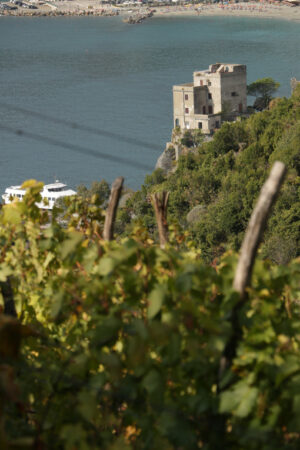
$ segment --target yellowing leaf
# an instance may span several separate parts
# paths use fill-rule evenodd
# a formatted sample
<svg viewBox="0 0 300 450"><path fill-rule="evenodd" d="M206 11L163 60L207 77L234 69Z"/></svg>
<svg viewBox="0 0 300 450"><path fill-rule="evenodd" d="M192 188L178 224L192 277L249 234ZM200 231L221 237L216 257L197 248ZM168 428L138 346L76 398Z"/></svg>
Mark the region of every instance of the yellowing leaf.
<svg viewBox="0 0 300 450"><path fill-rule="evenodd" d="M4 282L6 281L8 277L14 274L14 272L12 268L6 265L0 265L0 282Z"/></svg>
<svg viewBox="0 0 300 450"><path fill-rule="evenodd" d="M34 179L29 179L24 182L21 187L23 189L33 188L40 187L38 188L42 189L44 185L45 184Z"/></svg>
<svg viewBox="0 0 300 450"><path fill-rule="evenodd" d="M18 202L13 202L13 203L6 205L3 206L3 214L4 212L3 221L5 223L17 224L21 223L22 218L21 215L21 211L18 207Z"/></svg>

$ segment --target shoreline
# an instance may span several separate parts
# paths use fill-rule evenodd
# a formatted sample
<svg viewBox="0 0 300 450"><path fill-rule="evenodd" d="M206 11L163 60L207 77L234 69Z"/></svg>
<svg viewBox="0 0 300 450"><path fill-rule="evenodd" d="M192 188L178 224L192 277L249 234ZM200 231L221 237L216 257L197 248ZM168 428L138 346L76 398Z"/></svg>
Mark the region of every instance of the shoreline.
<svg viewBox="0 0 300 450"><path fill-rule="evenodd" d="M15 10L1 10L1 16L29 17L54 16L115 16L119 15L124 18L131 16L133 17L147 14L153 10L153 17L167 18L178 17L249 17L269 19L279 19L300 22L300 6L293 7L280 4L260 3L254 2L230 4L226 5L216 4L205 4L178 6L157 6L151 8L146 6L140 7L134 6L120 7L116 7L112 5L101 5L99 1L93 0L64 0L60 1L46 2L42 4L32 2L38 9L27 9L20 7Z"/></svg>
<svg viewBox="0 0 300 450"><path fill-rule="evenodd" d="M196 8L187 8L181 7L180 10L174 11L168 11L167 8L157 8L156 17L186 17L190 16L197 17L251 17L269 19L280 19L300 22L300 6L296 7L292 7L285 5L252 2L254 3L248 3L244 2L242 3L223 5L196 5Z"/></svg>

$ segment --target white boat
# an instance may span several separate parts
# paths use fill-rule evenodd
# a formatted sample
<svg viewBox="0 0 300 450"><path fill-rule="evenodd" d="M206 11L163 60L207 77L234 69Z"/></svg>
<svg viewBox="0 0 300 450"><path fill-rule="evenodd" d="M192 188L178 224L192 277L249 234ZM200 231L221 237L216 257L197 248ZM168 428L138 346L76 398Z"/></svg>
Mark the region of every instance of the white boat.
<svg viewBox="0 0 300 450"><path fill-rule="evenodd" d="M76 195L75 191L70 189L66 189L68 186L56 180L55 183L44 185L42 192L41 190L42 202L38 203L37 202L37 206L42 209L52 210L56 201L60 198ZM26 189L24 189L20 186L12 186L5 189L5 192L2 196L5 204L9 204L16 198L21 202L26 192Z"/></svg>

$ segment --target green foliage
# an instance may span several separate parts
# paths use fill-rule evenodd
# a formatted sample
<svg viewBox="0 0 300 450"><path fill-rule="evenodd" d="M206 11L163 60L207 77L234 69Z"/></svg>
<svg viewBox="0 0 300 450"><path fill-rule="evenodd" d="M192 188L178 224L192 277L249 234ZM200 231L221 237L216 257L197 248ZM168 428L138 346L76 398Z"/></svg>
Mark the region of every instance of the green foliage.
<svg viewBox="0 0 300 450"><path fill-rule="evenodd" d="M208 149L212 151L216 155L228 153L230 150L237 151L239 148L239 142L243 142L247 139L247 135L245 132L245 128L243 122L232 123L224 123L220 130L215 133L214 138L212 142L208 144Z"/></svg>
<svg viewBox="0 0 300 450"><path fill-rule="evenodd" d="M204 141L204 137L202 131L200 130L186 130L181 140L181 144L189 148L199 146Z"/></svg>
<svg viewBox="0 0 300 450"><path fill-rule="evenodd" d="M283 162L293 169L299 174L300 172L300 154L299 150L300 140L300 129L298 121L290 128L289 128L281 135L275 150L270 158L270 162L277 160L279 160Z"/></svg>
<svg viewBox="0 0 300 450"><path fill-rule="evenodd" d="M94 181L91 185L91 188L89 189L85 186L80 184L77 188L77 194L86 200L88 200L92 198L95 194L98 198L99 203L105 206L109 198L110 193L110 189L109 185L104 179L99 182Z"/></svg>
<svg viewBox="0 0 300 450"><path fill-rule="evenodd" d="M259 79L247 86L247 95L256 97L256 100L254 104L254 108L258 110L262 110L268 107L273 95L279 88L280 84L269 77Z"/></svg>
<svg viewBox="0 0 300 450"><path fill-rule="evenodd" d="M164 171L162 169L158 168L150 175L145 176L145 180L144 185L146 190L150 188L151 186L156 185L162 183L165 179Z"/></svg>
<svg viewBox="0 0 300 450"><path fill-rule="evenodd" d="M71 202L63 229L55 219L45 228L45 214L35 208L39 185L32 183L25 201L4 206L0 213L0 238L2 246L0 278L4 282L11 278L19 320L0 315L0 449L28 448L67 449L197 449L299 449L299 368L300 331L299 304L300 260L296 260L287 267L280 267L258 260L255 267L252 286L247 302L240 305L238 318L233 322L232 315L240 300L231 287L237 256L228 252L217 266L204 265L199 252L191 244L186 251L177 251L173 243L163 250L156 246L143 227L136 227L131 236L118 242L105 242L100 238L103 216L95 204L88 204L79 198ZM225 350L232 341L231 337L238 329L240 334L232 349L234 356L226 370L220 371ZM180 242L183 238L170 229L171 242Z"/></svg>

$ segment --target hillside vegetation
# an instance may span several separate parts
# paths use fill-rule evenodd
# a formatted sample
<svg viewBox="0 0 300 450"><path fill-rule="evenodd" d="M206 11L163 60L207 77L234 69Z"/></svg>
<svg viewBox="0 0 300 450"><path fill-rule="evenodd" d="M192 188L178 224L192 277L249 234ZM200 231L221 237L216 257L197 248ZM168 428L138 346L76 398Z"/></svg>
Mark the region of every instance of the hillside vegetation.
<svg viewBox="0 0 300 450"><path fill-rule="evenodd" d="M51 217L36 207L43 184L32 180L23 184L27 191L22 202L16 200L0 209L0 450L225 450L297 450L300 445L300 258L285 265L276 264L262 256L278 249L275 238L282 246L277 260L288 259L297 252L299 211L299 91L291 100L276 100L269 111L255 115L245 122L224 125L213 141L203 145L193 154L181 159L176 174L166 179L156 171L120 213L118 226L121 230L120 218L136 214L147 224L131 223L126 236L110 242L103 240L104 211L100 208L107 200L108 191L105 182L93 186L91 197L83 187L79 196L67 199L67 211L55 209ZM275 158L285 161L290 169L270 222L262 254L257 258L247 295L243 298L232 288L238 255L232 250L224 251L223 245L238 247L255 199L271 163ZM156 228L147 198L151 190L171 189L170 214L185 226L185 215L195 204L203 205L205 213L191 227L192 238L175 223L169 229L169 241L164 250L155 243ZM203 261L221 253L221 257L208 264Z"/></svg>
<svg viewBox="0 0 300 450"><path fill-rule="evenodd" d="M151 233L154 229L153 211L148 200L151 192L165 190L170 192L168 212L170 220L176 220L183 228L188 230L202 252L204 258L209 261L223 253L226 248L238 249L256 198L270 167L275 160L280 160L286 163L289 170L289 176L283 188L269 224L262 250L263 255L278 263L284 263L299 254L300 202L300 91L298 87L291 98L276 99L271 102L268 110L252 115L249 119L234 123L225 123L215 135L212 141L201 145L197 148L192 147L187 155L180 158L176 172L166 178L160 169L146 178L144 186L127 202L127 206L120 214L120 224L132 222L132 218L137 219L147 227ZM191 221L187 222L187 214L197 206Z"/></svg>

